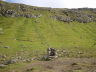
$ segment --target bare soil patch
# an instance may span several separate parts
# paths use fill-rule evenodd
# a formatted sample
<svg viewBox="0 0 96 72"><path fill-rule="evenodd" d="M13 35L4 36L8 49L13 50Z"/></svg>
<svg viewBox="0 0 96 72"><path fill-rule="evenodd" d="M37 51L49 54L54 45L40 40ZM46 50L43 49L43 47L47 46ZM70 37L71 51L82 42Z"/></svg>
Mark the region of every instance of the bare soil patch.
<svg viewBox="0 0 96 72"><path fill-rule="evenodd" d="M16 70L16 72L19 72L20 69L20 72L21 72L22 69L22 72L96 72L96 58L57 58L59 59L55 59L50 61L37 61L33 62L26 66Z"/></svg>

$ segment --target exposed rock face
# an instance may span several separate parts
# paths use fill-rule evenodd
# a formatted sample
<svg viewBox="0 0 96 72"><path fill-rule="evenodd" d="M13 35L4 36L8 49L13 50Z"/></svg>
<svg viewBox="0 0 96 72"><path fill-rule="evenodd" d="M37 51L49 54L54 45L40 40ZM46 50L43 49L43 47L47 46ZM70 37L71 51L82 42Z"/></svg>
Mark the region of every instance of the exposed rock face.
<svg viewBox="0 0 96 72"><path fill-rule="evenodd" d="M83 23L94 22L94 19L96 18L93 14L90 13L86 13L88 12L92 12L92 13L94 12L92 11L96 9L90 9L86 8L83 9L83 8L79 9L72 9L63 11L64 14L66 14L66 16L70 17L73 21L77 21Z"/></svg>
<svg viewBox="0 0 96 72"><path fill-rule="evenodd" d="M72 19L70 17L58 16L54 16L52 17L60 21L67 22L72 22Z"/></svg>
<svg viewBox="0 0 96 72"><path fill-rule="evenodd" d="M62 12L62 15L58 14L60 15L56 15L52 16L53 18L59 20L59 21L68 22L76 21L82 23L96 22L96 9L82 8L80 9L68 9L60 11ZM91 12L92 13L87 13L87 12ZM93 14L94 14L94 15L93 16Z"/></svg>
<svg viewBox="0 0 96 72"><path fill-rule="evenodd" d="M18 8L19 10L25 12L23 11L27 11L27 7L26 9L25 6L21 4L18 6Z"/></svg>
<svg viewBox="0 0 96 72"><path fill-rule="evenodd" d="M20 13L22 14L15 12L17 11L11 10L1 10L0 15L0 16L13 17L20 17L33 18L37 18L43 16L41 14L37 14L25 13Z"/></svg>
<svg viewBox="0 0 96 72"><path fill-rule="evenodd" d="M7 16L14 17L16 12L12 10L2 10L1 13L2 16Z"/></svg>
<svg viewBox="0 0 96 72"><path fill-rule="evenodd" d="M23 4L18 4L16 5L16 9L13 4L13 8L12 7L11 4L8 4L8 5L6 3L3 2L3 3L2 2L0 3L0 16L5 16L5 17L25 17L25 18L37 18L43 16L41 14L34 14L34 13L32 13L32 11L33 9L31 8L31 9L29 8L29 6L26 5L23 5ZM34 10L39 10L37 8L34 8ZM30 10L29 10L30 9Z"/></svg>
<svg viewBox="0 0 96 72"><path fill-rule="evenodd" d="M75 20L79 22L84 23L92 22L92 19L89 17L85 17L87 16L83 17L85 16L81 17L83 16L76 18Z"/></svg>
<svg viewBox="0 0 96 72"><path fill-rule="evenodd" d="M40 17L40 15L28 14L16 14L15 17L21 17L32 18L36 18Z"/></svg>
<svg viewBox="0 0 96 72"><path fill-rule="evenodd" d="M0 5L0 16L11 17L18 17L33 18L38 18L42 16L42 14L38 13L42 11L47 12L49 13L49 17L50 16L54 19L65 22L69 22L67 23L75 21L82 23L96 22L96 8L85 8L71 9L61 9L47 8L43 7L45 8L40 7L28 6L29 5L19 4L12 4L11 6L11 3L1 2Z"/></svg>

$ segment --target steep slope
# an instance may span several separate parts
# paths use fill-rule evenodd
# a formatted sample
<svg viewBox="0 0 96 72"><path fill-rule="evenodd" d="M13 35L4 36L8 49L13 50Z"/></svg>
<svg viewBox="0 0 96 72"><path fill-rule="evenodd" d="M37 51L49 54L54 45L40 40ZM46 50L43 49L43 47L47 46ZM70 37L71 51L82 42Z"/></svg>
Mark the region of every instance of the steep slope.
<svg viewBox="0 0 96 72"><path fill-rule="evenodd" d="M0 1L0 55L6 55L9 59L12 55L13 57L17 56L26 57L31 57L40 55L44 54L47 48L51 47L59 49L65 49L63 50L68 51L69 54L65 56L72 57L79 57L77 56L84 57L96 57L96 18L96 9L86 9L88 8L80 9L59 9L43 8L35 7L19 4L12 4Z"/></svg>

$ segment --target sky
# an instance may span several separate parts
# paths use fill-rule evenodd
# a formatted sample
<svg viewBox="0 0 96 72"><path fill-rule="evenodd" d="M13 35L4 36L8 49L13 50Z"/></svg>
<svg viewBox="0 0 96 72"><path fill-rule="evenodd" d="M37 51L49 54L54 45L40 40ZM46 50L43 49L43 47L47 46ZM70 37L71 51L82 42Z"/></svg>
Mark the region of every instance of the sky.
<svg viewBox="0 0 96 72"><path fill-rule="evenodd" d="M84 7L92 8L96 8L96 0L3 0L5 1L15 3L21 3L34 6L45 7L58 8L83 8L81 7L85 8Z"/></svg>

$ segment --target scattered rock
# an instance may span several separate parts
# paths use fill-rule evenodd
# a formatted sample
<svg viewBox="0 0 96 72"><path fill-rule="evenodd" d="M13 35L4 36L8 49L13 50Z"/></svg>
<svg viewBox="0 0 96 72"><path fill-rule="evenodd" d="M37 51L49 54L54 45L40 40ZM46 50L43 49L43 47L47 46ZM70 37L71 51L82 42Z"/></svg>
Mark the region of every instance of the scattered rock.
<svg viewBox="0 0 96 72"><path fill-rule="evenodd" d="M40 59L44 61L49 61L50 59L48 55L45 55Z"/></svg>
<svg viewBox="0 0 96 72"><path fill-rule="evenodd" d="M0 55L0 58L6 58L8 56L4 55Z"/></svg>
<svg viewBox="0 0 96 72"><path fill-rule="evenodd" d="M8 9L3 9L1 10L0 11L0 16L13 17L20 17L33 18L38 18L42 16L42 14L32 14L31 12L29 13L19 13L14 10ZM27 11L27 8L23 7L23 5L20 5L19 7L21 11Z"/></svg>
<svg viewBox="0 0 96 72"><path fill-rule="evenodd" d="M18 11L19 10L24 12L28 10L27 9L24 5L20 4L18 7Z"/></svg>
<svg viewBox="0 0 96 72"><path fill-rule="evenodd" d="M31 58L33 59L23 59L22 62L30 62L36 59Z"/></svg>
<svg viewBox="0 0 96 72"><path fill-rule="evenodd" d="M85 23L92 22L91 18L87 16L83 16L85 15L81 16L80 16L77 18L75 20L81 23Z"/></svg>
<svg viewBox="0 0 96 72"><path fill-rule="evenodd" d="M86 10L92 11L96 9L90 9L90 8L89 9L88 8L84 9L82 8L82 9L66 9L66 10L62 11L64 13L64 17L62 17L63 15L59 16L59 19L57 15L57 20L64 21L65 22L67 21L67 22L71 22L71 21L77 21L81 23L89 23L89 22L93 22L94 21L95 22L94 19L95 17L94 15L92 15L90 13L89 14L85 12L82 12ZM68 19L66 20L66 18L64 19L64 17L66 17L67 16L67 18L69 17L70 19ZM66 15L66 16L65 15Z"/></svg>
<svg viewBox="0 0 96 72"><path fill-rule="evenodd" d="M5 63L3 64L7 65L16 63L18 60L16 59L10 59L12 60L5 61Z"/></svg>
<svg viewBox="0 0 96 72"><path fill-rule="evenodd" d="M33 60L29 59L26 59L26 62L31 62Z"/></svg>
<svg viewBox="0 0 96 72"><path fill-rule="evenodd" d="M13 10L6 10L5 9L1 10L2 17L3 16L5 16L10 17L8 16L12 17L15 17L16 12Z"/></svg>
<svg viewBox="0 0 96 72"><path fill-rule="evenodd" d="M22 60L22 58L23 57L19 56L15 58L18 60Z"/></svg>
<svg viewBox="0 0 96 72"><path fill-rule="evenodd" d="M70 17L58 16L53 16L53 18L59 20L59 21L68 22L72 22L73 21Z"/></svg>
<svg viewBox="0 0 96 72"><path fill-rule="evenodd" d="M83 54L83 52L78 52L78 54Z"/></svg>
<svg viewBox="0 0 96 72"><path fill-rule="evenodd" d="M9 49L11 47L8 46L3 47Z"/></svg>
<svg viewBox="0 0 96 72"><path fill-rule="evenodd" d="M31 61L36 60L38 59L34 57L35 58L31 58Z"/></svg>
<svg viewBox="0 0 96 72"><path fill-rule="evenodd" d="M7 65L1 64L0 63L0 68L5 68L6 66Z"/></svg>

